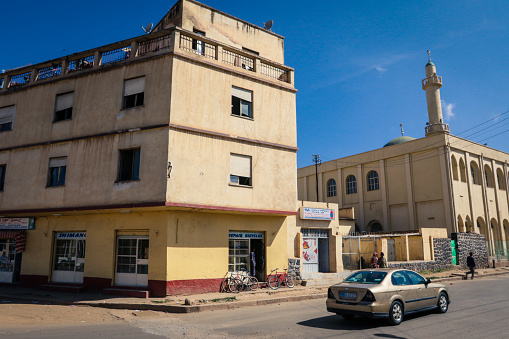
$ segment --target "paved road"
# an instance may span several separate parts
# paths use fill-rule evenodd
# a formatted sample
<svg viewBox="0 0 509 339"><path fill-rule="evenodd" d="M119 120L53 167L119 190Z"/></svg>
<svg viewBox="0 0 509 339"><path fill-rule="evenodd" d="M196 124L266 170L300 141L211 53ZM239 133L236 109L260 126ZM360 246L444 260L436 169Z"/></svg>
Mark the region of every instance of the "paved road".
<svg viewBox="0 0 509 339"><path fill-rule="evenodd" d="M509 283L505 276L447 283L453 299L447 314L428 313L409 316L400 326L388 326L384 320L371 320L357 317L349 322L333 314L327 313L322 299L221 311L207 312L195 314L168 314L153 316L135 317L125 311L111 311L118 321L105 324L99 322L75 327L52 325L48 327L35 329L27 327L16 329L0 329L0 338L56 338L73 337L74 339L103 337L108 338L154 338L158 337L177 338L224 338L251 337L272 338L327 338L331 337L350 338L446 338L461 336L461 339L486 337L491 338L507 338L509 301Z"/></svg>

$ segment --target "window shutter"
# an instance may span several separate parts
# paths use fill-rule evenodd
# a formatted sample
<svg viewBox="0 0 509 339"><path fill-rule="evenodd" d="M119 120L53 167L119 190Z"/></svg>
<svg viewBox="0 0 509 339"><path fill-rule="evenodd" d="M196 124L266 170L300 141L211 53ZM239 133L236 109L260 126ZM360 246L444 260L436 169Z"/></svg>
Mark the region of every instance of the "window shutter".
<svg viewBox="0 0 509 339"><path fill-rule="evenodd" d="M252 102L252 91L247 90L236 87L232 87L232 96L234 96L246 101L251 102Z"/></svg>
<svg viewBox="0 0 509 339"><path fill-rule="evenodd" d="M70 93L63 94L57 96L56 109L57 112L68 108L73 107L73 103L74 91Z"/></svg>
<svg viewBox="0 0 509 339"><path fill-rule="evenodd" d="M49 167L51 168L55 167L59 167L66 166L67 157L61 157L59 158L51 158L50 161Z"/></svg>
<svg viewBox="0 0 509 339"><path fill-rule="evenodd" d="M0 124L5 124L13 121L13 117L15 113L15 105L11 106L0 108Z"/></svg>
<svg viewBox="0 0 509 339"><path fill-rule="evenodd" d="M125 80L124 85L124 96L127 96L135 94L142 93L145 91L145 77L140 77L133 79Z"/></svg>
<svg viewBox="0 0 509 339"><path fill-rule="evenodd" d="M230 169L231 173L229 174L233 175L250 178L251 176L251 157L249 156L238 155L236 154L231 154L230 161Z"/></svg>

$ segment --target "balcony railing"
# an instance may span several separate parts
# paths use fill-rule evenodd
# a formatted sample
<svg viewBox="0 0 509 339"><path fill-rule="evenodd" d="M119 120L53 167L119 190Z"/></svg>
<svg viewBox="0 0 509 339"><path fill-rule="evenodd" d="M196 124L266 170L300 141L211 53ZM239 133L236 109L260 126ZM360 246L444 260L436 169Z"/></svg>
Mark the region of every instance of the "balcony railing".
<svg viewBox="0 0 509 339"><path fill-rule="evenodd" d="M434 132L449 132L449 125L444 123L436 123L434 124L430 124L425 127L425 134L428 134Z"/></svg>
<svg viewBox="0 0 509 339"><path fill-rule="evenodd" d="M192 32L186 31L179 28L174 28L118 42L91 50L77 53L72 55L31 66L22 67L0 74L0 91L21 87L31 83L59 77L76 72L129 61L154 54L161 54L180 51L181 55L187 54L211 60L215 63L223 64L244 70L265 77L293 85L293 69L230 46L225 45Z"/></svg>
<svg viewBox="0 0 509 339"><path fill-rule="evenodd" d="M422 80L422 87L424 88L426 85L431 84L437 84L441 86L442 86L442 77L440 76L435 76L437 75L429 77L428 77Z"/></svg>

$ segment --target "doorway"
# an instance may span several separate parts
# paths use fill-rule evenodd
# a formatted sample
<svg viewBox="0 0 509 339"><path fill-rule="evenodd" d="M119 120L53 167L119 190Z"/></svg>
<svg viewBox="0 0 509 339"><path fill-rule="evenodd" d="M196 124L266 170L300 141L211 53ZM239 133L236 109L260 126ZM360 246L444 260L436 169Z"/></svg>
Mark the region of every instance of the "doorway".
<svg viewBox="0 0 509 339"><path fill-rule="evenodd" d="M243 232L229 231L229 247L228 270L230 272L245 270L260 281L265 281L265 251L264 234L260 232Z"/></svg>
<svg viewBox="0 0 509 339"><path fill-rule="evenodd" d="M303 259L303 273L318 273L316 272L328 273L330 270L329 245L329 229L301 229L303 241L302 245L303 249L302 257Z"/></svg>
<svg viewBox="0 0 509 339"><path fill-rule="evenodd" d="M124 286L129 286L144 287L148 286L148 275L149 253L149 236L117 236L117 253L116 264L115 285Z"/></svg>
<svg viewBox="0 0 509 339"><path fill-rule="evenodd" d="M86 232L59 232L55 234L55 240L52 275L52 282L82 284L83 280L85 261Z"/></svg>

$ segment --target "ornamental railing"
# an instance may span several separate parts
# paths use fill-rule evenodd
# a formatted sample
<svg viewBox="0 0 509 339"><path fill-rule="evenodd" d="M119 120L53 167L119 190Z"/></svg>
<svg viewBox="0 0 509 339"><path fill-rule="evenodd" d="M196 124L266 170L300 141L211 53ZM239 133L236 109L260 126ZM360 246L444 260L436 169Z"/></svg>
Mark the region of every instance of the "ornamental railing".
<svg viewBox="0 0 509 339"><path fill-rule="evenodd" d="M236 68L264 77L293 85L293 69L261 57L221 43L198 34L178 28L171 28L135 38L121 41L94 49L77 53L61 58L34 65L17 68L0 74L0 92L24 86L29 84L61 77L72 73L95 69L129 62L137 58L143 58L158 54L175 53L179 52L183 55L187 55Z"/></svg>

